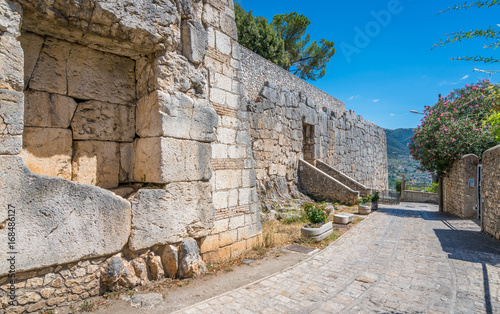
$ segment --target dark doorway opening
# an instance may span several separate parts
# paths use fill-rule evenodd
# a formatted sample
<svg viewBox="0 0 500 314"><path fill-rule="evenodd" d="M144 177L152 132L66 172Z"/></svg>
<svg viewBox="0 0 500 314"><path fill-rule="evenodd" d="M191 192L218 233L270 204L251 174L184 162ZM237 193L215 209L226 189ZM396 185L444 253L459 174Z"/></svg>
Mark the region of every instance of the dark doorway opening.
<svg viewBox="0 0 500 314"><path fill-rule="evenodd" d="M308 162L312 164L314 164L315 156L315 138L314 140L315 129L314 125L307 124L303 123L303 146L302 144L303 159Z"/></svg>

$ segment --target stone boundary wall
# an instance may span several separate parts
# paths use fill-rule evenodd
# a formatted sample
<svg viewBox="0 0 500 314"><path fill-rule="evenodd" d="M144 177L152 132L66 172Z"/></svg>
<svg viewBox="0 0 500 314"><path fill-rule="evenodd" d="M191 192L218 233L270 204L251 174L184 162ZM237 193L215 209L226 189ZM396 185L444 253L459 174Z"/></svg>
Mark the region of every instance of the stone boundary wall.
<svg viewBox="0 0 500 314"><path fill-rule="evenodd" d="M346 204L357 204L359 196L359 192L353 190L307 162L303 160L299 160L299 185L306 193L314 195L317 198L321 200L326 200L337 201Z"/></svg>
<svg viewBox="0 0 500 314"><path fill-rule="evenodd" d="M500 144L490 149L483 153L482 168L483 179L481 185L481 198L483 202L483 207L482 211L483 213L482 224L484 232L499 240L500 240Z"/></svg>
<svg viewBox="0 0 500 314"><path fill-rule="evenodd" d="M349 187L353 190L360 192L360 197L365 197L371 194L372 190L368 188L356 181L342 173L325 163L319 160L316 160L316 167L338 181Z"/></svg>
<svg viewBox="0 0 500 314"><path fill-rule="evenodd" d="M312 100L321 107L326 107L339 114L345 110L345 104L339 100L317 88L280 67L256 54L244 47L240 45L242 67L243 67L242 79L245 86L245 91L250 100L255 101L259 96L261 90L265 82L269 82L278 88L284 90L300 92Z"/></svg>
<svg viewBox="0 0 500 314"><path fill-rule="evenodd" d="M429 203L436 204L440 203L439 202L439 195L436 193L421 192L419 191L404 190L401 196L401 201L404 202Z"/></svg>
<svg viewBox="0 0 500 314"><path fill-rule="evenodd" d="M476 218L477 214L475 207L477 203L477 167L479 163L479 157L473 154L464 155L460 160L455 161L450 171L443 179L443 197L444 211L455 215L465 219L472 219ZM469 187L469 180L474 180L474 187Z"/></svg>

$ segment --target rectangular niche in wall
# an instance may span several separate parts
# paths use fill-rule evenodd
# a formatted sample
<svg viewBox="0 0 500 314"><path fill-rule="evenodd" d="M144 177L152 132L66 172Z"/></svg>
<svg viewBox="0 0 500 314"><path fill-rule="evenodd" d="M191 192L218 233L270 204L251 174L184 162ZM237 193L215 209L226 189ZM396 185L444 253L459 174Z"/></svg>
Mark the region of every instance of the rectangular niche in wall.
<svg viewBox="0 0 500 314"><path fill-rule="evenodd" d="M308 162L310 163L314 163L315 157L315 141L314 137L315 133L315 126L309 124L303 123L303 140L302 147L303 159Z"/></svg>
<svg viewBox="0 0 500 314"><path fill-rule="evenodd" d="M92 49L87 46L29 32L22 32L21 41L25 56L25 115L22 157L30 169L35 173L59 177L80 183L95 185L105 188L114 188L133 179L119 173L132 174L132 169L121 169L125 164L124 160L130 157L135 137L136 79L135 70L135 61L128 57Z"/></svg>

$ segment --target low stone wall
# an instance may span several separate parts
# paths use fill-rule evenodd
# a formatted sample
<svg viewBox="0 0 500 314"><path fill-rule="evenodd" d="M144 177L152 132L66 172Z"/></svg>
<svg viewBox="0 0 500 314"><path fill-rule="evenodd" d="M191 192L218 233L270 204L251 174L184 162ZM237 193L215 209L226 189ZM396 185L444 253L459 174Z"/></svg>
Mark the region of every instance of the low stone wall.
<svg viewBox="0 0 500 314"><path fill-rule="evenodd" d="M353 190L360 192L360 197L365 197L371 194L372 190L368 188L356 181L332 167L325 163L319 160L316 160L316 167L335 179L340 182L347 186Z"/></svg>
<svg viewBox="0 0 500 314"><path fill-rule="evenodd" d="M346 204L357 204L359 193L353 190L307 162L303 160L299 160L299 187L308 194L310 194L321 200L328 200L336 202L337 201Z"/></svg>
<svg viewBox="0 0 500 314"><path fill-rule="evenodd" d="M483 218L482 222L484 231L498 240L500 240L500 145L492 148L483 153L482 168L483 180L481 184L481 198L483 202Z"/></svg>
<svg viewBox="0 0 500 314"><path fill-rule="evenodd" d="M443 211L450 213L465 219L476 218L477 214L475 207L477 203L477 167L479 163L479 158L473 154L469 154L464 156L459 160L454 163L451 169L443 179ZM474 183L469 187L469 180Z"/></svg>
<svg viewBox="0 0 500 314"><path fill-rule="evenodd" d="M439 202L439 195L436 193L421 192L419 191L404 190L401 196L400 201L405 202L426 203L438 204Z"/></svg>

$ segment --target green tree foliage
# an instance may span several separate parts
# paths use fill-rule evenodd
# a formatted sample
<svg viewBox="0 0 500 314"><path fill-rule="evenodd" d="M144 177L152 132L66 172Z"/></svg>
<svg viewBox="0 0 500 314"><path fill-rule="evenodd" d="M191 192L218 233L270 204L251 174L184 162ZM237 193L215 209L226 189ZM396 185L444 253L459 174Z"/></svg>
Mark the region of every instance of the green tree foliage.
<svg viewBox="0 0 500 314"><path fill-rule="evenodd" d="M414 159L420 162L421 168L431 172L437 171L439 177L446 173L455 161L467 154L472 153L480 156L487 149L496 145L491 124L484 123L490 114L495 104L491 101L491 88L493 84L485 80L472 85L467 85L463 88L455 90L445 97L440 99L433 107L426 107L424 111L425 115L421 124L417 128L409 145L410 153Z"/></svg>
<svg viewBox="0 0 500 314"><path fill-rule="evenodd" d="M239 42L243 46L269 60L274 63L279 63L284 57L284 42L277 34L275 30L269 25L267 20L263 17L254 17L251 11L247 12L237 3L235 3L235 18L238 32Z"/></svg>
<svg viewBox="0 0 500 314"><path fill-rule="evenodd" d="M310 34L306 34L307 28L311 23L304 15L293 12L292 13L275 15L271 24L273 28L284 41L285 57L278 64L287 70L303 79L314 80L321 78L326 74L326 67L331 58L335 53L334 43L321 38L319 45L317 41L311 42Z"/></svg>
<svg viewBox="0 0 500 314"><path fill-rule="evenodd" d="M434 45L433 48L447 45L448 44L474 38L483 38L489 41L489 44L485 45L484 48L496 48L500 47L500 31L490 26L486 30L480 29L451 33L445 40L441 40L438 44ZM439 13L443 13L454 10L477 8L488 8L500 4L500 0L481 0L470 4L456 5L454 7L450 7ZM467 56L451 58L451 60L470 61L489 63L493 63L500 62L500 59L492 56L486 57L477 55L479 56Z"/></svg>
<svg viewBox="0 0 500 314"><path fill-rule="evenodd" d="M323 77L326 73L326 66L335 52L334 46L333 42L321 39L319 43L316 41L311 42L310 35L306 34L307 28L311 22L303 15L294 13L275 15L270 25L264 17L254 17L251 11L247 12L237 3L235 3L235 14L239 40L240 44L267 59L277 64L292 73L303 79L310 80L315 80Z"/></svg>
<svg viewBox="0 0 500 314"><path fill-rule="evenodd" d="M500 85L492 85L487 89L491 92L489 100L492 102L494 107L491 114L485 122L485 124L489 124L492 128L493 135L499 144L500 142Z"/></svg>

